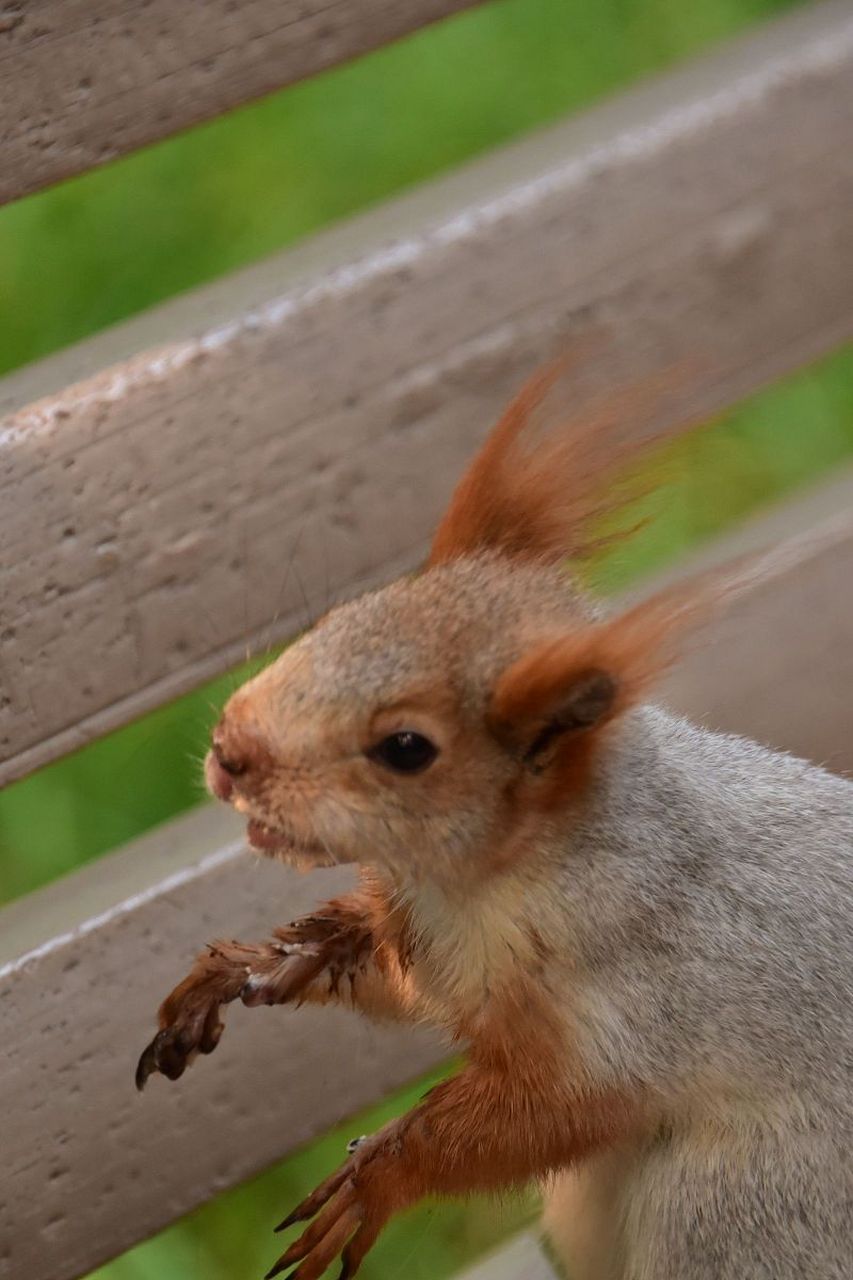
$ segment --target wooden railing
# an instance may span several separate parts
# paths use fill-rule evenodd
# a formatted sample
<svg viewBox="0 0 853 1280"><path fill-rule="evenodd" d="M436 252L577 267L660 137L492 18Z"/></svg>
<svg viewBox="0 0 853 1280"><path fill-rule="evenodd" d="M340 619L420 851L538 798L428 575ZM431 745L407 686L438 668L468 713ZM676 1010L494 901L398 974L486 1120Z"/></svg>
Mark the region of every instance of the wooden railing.
<svg viewBox="0 0 853 1280"><path fill-rule="evenodd" d="M853 336L853 9L837 2L807 8L700 61L440 180L371 214L7 378L0 387L0 540L4 572L0 658L0 785L14 780L234 664L249 645L287 637L304 616L303 583L315 608L415 564L461 464L525 371L592 328L609 336L590 376L603 384L702 353L685 364L690 412L706 415ZM0 1276L72 1280L436 1061L439 1047L423 1033L376 1030L339 1012L302 1010L281 1052L281 1017L233 1011L234 1032L188 1085L133 1093L132 1063L160 995L203 940L220 932L253 936L307 908L341 878L331 871L300 879L277 867L244 865L240 829L226 812L204 808L0 912L0 1106L4 1167ZM194 32L190 6L162 5L51 0L39 31L27 21L0 34L0 114L42 76L57 75L55 102L38 104L46 134L14 126L0 144L4 193L17 195L463 6L457 3L333 4L216 4L210 33ZM810 555L741 602L712 647L695 653L668 685L668 700L693 715L847 769L853 768L853 538L840 525ZM132 85L110 71L108 31L159 12L210 81L191 105L181 96L181 66L146 61ZM820 523L851 506L853 476L841 476L702 553L704 561ZM105 39L96 91L78 119L66 72L81 41Z"/></svg>
<svg viewBox="0 0 853 1280"><path fill-rule="evenodd" d="M39 0L39 4L8 4L0 12L0 203L93 167L388 42L436 20L473 6L478 0L239 0L206 0L199 4L154 0Z"/></svg>

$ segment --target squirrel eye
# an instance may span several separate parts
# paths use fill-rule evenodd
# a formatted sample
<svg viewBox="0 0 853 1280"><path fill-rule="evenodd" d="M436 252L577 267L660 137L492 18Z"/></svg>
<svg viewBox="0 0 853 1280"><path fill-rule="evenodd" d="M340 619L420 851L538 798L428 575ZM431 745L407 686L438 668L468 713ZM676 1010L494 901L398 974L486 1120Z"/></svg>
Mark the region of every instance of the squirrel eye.
<svg viewBox="0 0 853 1280"><path fill-rule="evenodd" d="M413 731L403 730L388 736L367 752L369 758L398 773L415 773L426 769L434 760L439 752L436 746L426 737Z"/></svg>

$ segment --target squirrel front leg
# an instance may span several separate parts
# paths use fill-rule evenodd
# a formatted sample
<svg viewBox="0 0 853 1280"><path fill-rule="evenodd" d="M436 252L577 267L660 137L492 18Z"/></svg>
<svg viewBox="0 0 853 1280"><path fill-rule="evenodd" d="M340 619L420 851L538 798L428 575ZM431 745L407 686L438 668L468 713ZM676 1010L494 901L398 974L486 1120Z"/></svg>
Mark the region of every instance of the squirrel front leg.
<svg viewBox="0 0 853 1280"><path fill-rule="evenodd" d="M268 1280L299 1261L298 1280L316 1280L340 1253L343 1263L340 1280L353 1276L390 1216L426 1196L454 1196L518 1186L568 1166L628 1134L638 1125L638 1100L611 1090L579 1092L574 1099L541 1083L532 1085L508 1071L470 1065L455 1077L432 1089L418 1107L358 1144L350 1158L287 1217L279 1229L307 1219L315 1219L268 1273Z"/></svg>
<svg viewBox="0 0 853 1280"><path fill-rule="evenodd" d="M223 1029L221 1007L239 998L248 1006L340 1002L377 1018L405 1019L410 1013L403 968L392 937L376 935L377 903L370 894L361 891L330 901L315 912L274 931L272 940L258 944L217 941L200 954L189 974L167 997L158 1011L159 1031L140 1056L136 1074L137 1087L141 1089L149 1076L156 1071L177 1080L197 1053L211 1053L218 1043ZM387 909L380 918L387 921Z"/></svg>

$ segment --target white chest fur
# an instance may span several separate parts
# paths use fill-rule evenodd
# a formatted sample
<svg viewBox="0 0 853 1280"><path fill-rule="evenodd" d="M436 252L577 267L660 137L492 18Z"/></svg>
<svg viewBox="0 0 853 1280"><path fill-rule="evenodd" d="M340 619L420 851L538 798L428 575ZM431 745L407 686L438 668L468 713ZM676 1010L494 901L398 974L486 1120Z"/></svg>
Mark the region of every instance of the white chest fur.
<svg viewBox="0 0 853 1280"><path fill-rule="evenodd" d="M467 1019L475 1019L487 1011L490 1000L509 984L517 983L524 972L531 972L537 962L535 943L539 906L530 887L514 876L504 875L472 892L450 895L434 886L422 886L408 899L418 944L416 965L424 987L439 1003L450 1005Z"/></svg>

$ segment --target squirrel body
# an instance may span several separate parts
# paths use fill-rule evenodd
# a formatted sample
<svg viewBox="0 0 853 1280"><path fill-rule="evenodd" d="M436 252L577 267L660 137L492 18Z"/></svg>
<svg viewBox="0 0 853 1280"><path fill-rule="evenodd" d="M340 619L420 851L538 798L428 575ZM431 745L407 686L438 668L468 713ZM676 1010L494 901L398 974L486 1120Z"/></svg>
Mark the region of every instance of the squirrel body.
<svg viewBox="0 0 853 1280"><path fill-rule="evenodd" d="M216 941L161 1006L159 1032L139 1061L138 1084L155 1070L176 1079L196 1052L216 1048L225 1003L343 1002L375 1017L431 1023L467 1047L467 1066L366 1142L285 1221L312 1221L270 1272L314 1280L339 1253L351 1277L389 1215L425 1196L496 1190L538 1179L553 1186L545 1221L577 1280L837 1280L850 1275L853 1214L851 1071L853 1038L853 783L792 757L694 726L648 702L648 691L679 639L730 588L720 576L671 589L619 615L603 613L562 571L561 552L590 513L607 457L605 409L584 420L593 426L543 434L537 415L544 391L540 381L515 401L460 484L424 572L337 608L232 697L216 730L205 770L211 791L248 816L250 843L272 856L309 865L360 863L360 887L255 945Z"/></svg>
<svg viewBox="0 0 853 1280"><path fill-rule="evenodd" d="M619 1150L594 1157L556 1191L545 1219L576 1277L714 1277L839 1277L849 1274L853 1239L853 1174L851 1170L850 1046L851 920L850 876L853 824L851 784L792 757L769 752L746 740L709 733L659 711L644 708L633 742L626 737L608 760L609 773L566 860L563 902L584 903L566 922L584 974L571 988L578 1047L595 1075L637 1079L655 1093L660 1127Z"/></svg>

